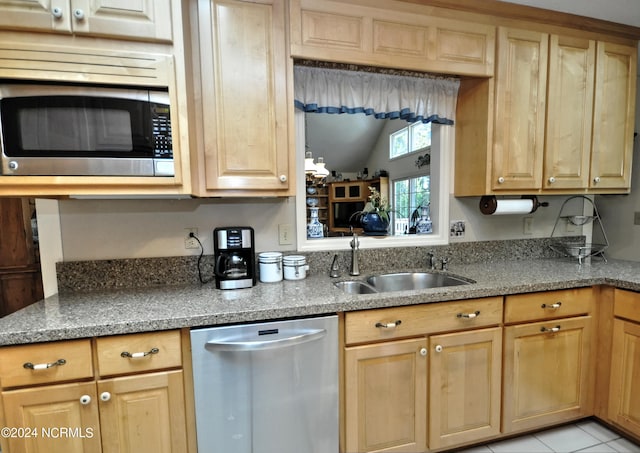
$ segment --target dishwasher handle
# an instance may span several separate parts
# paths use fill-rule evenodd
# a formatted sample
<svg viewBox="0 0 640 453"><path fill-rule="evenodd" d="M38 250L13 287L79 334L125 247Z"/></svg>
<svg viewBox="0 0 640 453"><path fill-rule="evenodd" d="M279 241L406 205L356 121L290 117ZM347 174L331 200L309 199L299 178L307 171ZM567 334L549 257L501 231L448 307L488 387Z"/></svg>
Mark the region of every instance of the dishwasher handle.
<svg viewBox="0 0 640 453"><path fill-rule="evenodd" d="M257 351L275 349L293 346L321 339L328 333L325 329L307 329L303 330L295 331L289 336L272 340L262 340L256 341L250 340L244 341L236 339L230 340L210 340L205 345L206 349L214 351Z"/></svg>

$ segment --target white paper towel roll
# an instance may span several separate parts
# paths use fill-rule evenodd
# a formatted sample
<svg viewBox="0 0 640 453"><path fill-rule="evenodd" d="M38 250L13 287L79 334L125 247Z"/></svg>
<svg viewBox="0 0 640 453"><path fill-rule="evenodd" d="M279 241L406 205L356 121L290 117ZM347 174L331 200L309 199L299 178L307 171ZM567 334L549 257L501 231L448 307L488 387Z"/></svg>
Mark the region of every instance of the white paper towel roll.
<svg viewBox="0 0 640 453"><path fill-rule="evenodd" d="M503 215L524 214L528 214L534 211L534 199L503 199L499 200L494 197L482 197L480 201L480 209L483 214L488 215Z"/></svg>

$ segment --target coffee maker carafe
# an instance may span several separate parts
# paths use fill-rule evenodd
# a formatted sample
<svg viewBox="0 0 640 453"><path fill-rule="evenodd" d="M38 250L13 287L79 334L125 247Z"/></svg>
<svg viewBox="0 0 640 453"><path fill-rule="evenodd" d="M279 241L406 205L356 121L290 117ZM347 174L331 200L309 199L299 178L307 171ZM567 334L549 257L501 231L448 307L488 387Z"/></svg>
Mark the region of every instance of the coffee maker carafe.
<svg viewBox="0 0 640 453"><path fill-rule="evenodd" d="M223 227L214 229L214 255L215 259L214 272L216 279L216 289L235 289L252 287L256 284L255 261L254 230L250 227Z"/></svg>

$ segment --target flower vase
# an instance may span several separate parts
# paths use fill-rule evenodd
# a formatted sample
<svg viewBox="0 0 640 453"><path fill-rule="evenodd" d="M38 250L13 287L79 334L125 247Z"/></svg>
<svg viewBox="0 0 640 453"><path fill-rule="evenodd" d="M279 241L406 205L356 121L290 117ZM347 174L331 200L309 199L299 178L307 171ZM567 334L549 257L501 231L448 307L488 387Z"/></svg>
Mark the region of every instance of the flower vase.
<svg viewBox="0 0 640 453"><path fill-rule="evenodd" d="M432 234L433 230L432 222L430 218L430 210L429 206L424 206L426 207L422 207L422 211L421 216L416 225L416 234Z"/></svg>
<svg viewBox="0 0 640 453"><path fill-rule="evenodd" d="M319 220L318 216L318 212L319 208L315 207L310 207L310 219L307 225L307 238L324 238L324 226Z"/></svg>
<svg viewBox="0 0 640 453"><path fill-rule="evenodd" d="M382 236L388 234L389 221L381 217L378 213L372 212L370 213L366 213L361 216L360 222L364 230L365 234Z"/></svg>

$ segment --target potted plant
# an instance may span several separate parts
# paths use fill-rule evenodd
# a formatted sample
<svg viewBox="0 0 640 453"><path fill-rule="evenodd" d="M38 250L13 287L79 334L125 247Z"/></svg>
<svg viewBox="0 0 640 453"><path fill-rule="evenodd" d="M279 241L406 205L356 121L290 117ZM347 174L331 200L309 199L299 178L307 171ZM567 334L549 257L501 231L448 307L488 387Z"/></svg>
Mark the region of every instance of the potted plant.
<svg viewBox="0 0 640 453"><path fill-rule="evenodd" d="M365 234L376 235L386 235L388 231L390 219L390 215L392 209L388 202L375 187L369 186L370 195L367 202L362 210L355 213L354 214L364 230Z"/></svg>

